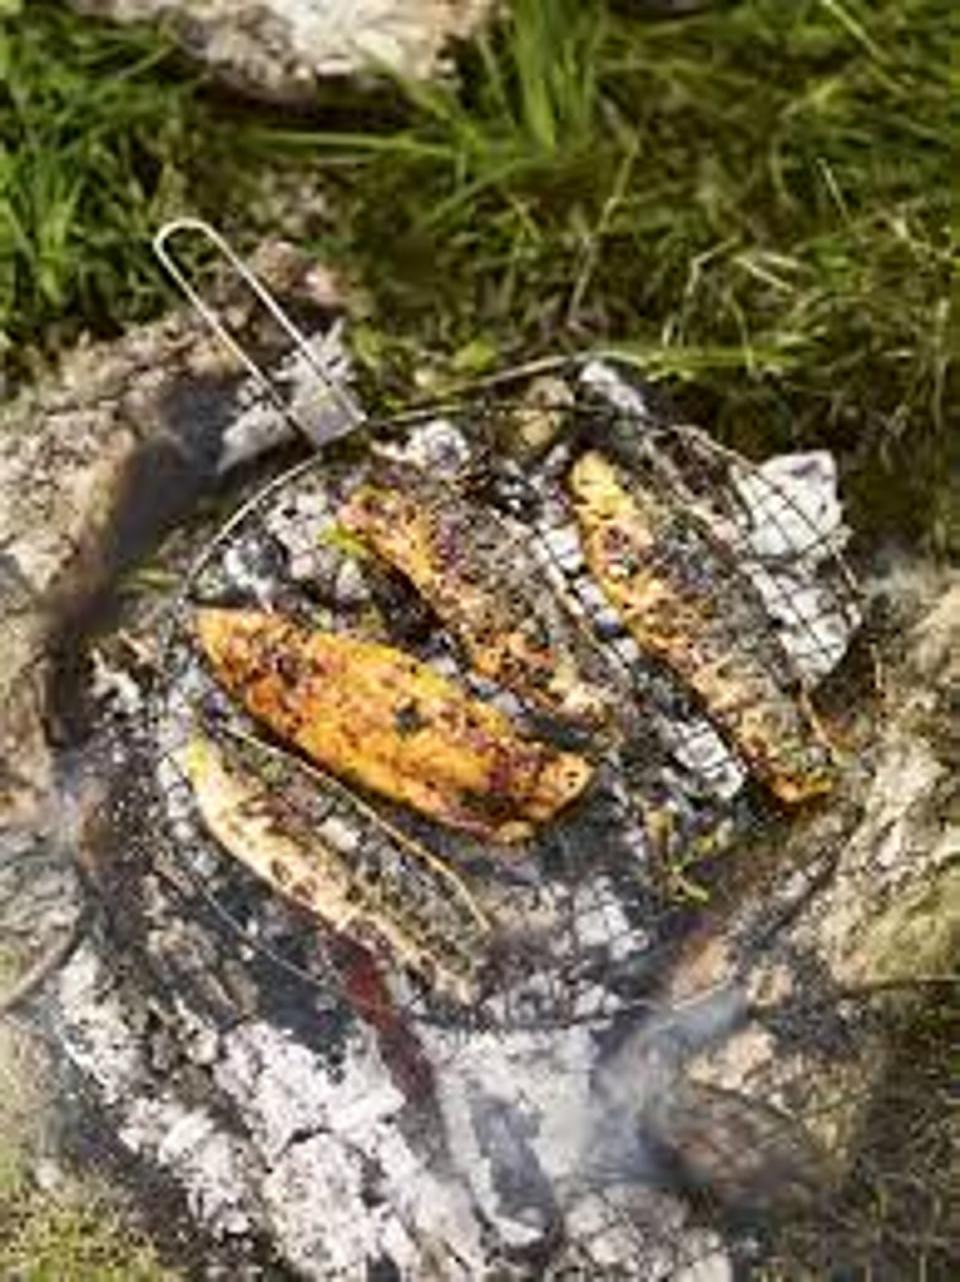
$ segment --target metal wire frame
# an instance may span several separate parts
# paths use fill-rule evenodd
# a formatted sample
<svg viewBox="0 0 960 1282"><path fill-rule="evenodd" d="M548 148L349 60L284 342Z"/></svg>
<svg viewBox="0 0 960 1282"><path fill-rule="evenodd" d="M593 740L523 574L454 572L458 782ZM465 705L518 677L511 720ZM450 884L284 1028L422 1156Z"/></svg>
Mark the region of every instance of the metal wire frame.
<svg viewBox="0 0 960 1282"><path fill-rule="evenodd" d="M297 327L270 291L217 230L203 220L183 216L164 224L152 239L154 253L173 281L224 346L247 372L265 397L313 446L318 448L331 439L354 430L363 420L363 412L331 371L322 349ZM342 416L336 431L321 434L290 405L275 381L241 344L182 268L172 248L174 240L190 234L208 243L250 291L284 333L324 390L336 403Z"/></svg>
<svg viewBox="0 0 960 1282"><path fill-rule="evenodd" d="M466 1030L489 1027L556 1027L580 1021L604 1023L645 996L663 905L649 887L650 869L634 840L632 859L611 833L625 822L623 813L611 820L610 798L601 787L597 799L551 831L527 861L531 873L516 872L471 846L403 815L388 814L467 878L493 914L516 915L516 904L529 895L531 921L515 920L505 948L498 948L487 970L488 990L475 1007L455 1009L406 977L393 975L394 999L411 1018ZM243 868L213 848L195 821L191 831L181 823L181 835L166 838L193 883L196 895L236 937L292 975L328 992L338 979L316 946L316 923L300 914L279 909L272 895L259 892ZM690 694L669 671L633 650L623 657L617 640L595 634L590 615L547 542L538 536L534 522L527 535L539 551L544 589L557 595L601 659L649 705L638 782L669 764L671 781L682 790L689 772L677 760L706 736L727 755L722 767L735 760ZM152 704L149 737L160 743L165 697L197 680L202 669L189 638L188 615L206 576L246 542L270 542L263 519L282 499L307 484L342 488L356 472L357 462L318 455L272 481L229 519L197 559L172 605L164 635L163 687ZM719 521L739 503L734 483L737 476L763 477L746 463L695 432L661 425L644 444L643 458L654 467L662 490L673 476L674 498L688 505L693 494L706 519ZM766 822L767 812L710 798L709 778L690 780L671 857L681 854L690 840L709 836L737 810L739 827ZM517 407L515 399L467 400L459 404L460 419L483 435ZM827 605L849 620L856 609L852 577L839 559L827 556L832 573ZM608 429L609 410L566 406L572 440ZM382 420L374 437L411 431L433 419L428 410ZM555 897L553 934L531 930L540 891ZM172 767L169 746L156 764L174 776L181 817L190 813L189 785ZM773 509L790 512L797 523L809 520L789 496L765 481ZM285 920L276 947L259 919L268 904L271 917ZM729 539L717 541L722 554L735 565L742 553ZM221 715L236 715L209 682L205 697L217 703ZM167 800L161 795L157 821L162 829L169 820ZM520 480L530 492L543 477L535 470ZM239 902L252 910L246 924L229 905ZM639 811L628 806L628 820L636 829ZM619 773L606 757L603 771ZM613 425L623 427L623 414L614 414Z"/></svg>
<svg viewBox="0 0 960 1282"><path fill-rule="evenodd" d="M307 912L281 904L255 877L212 844L196 820L188 782L173 765L170 751L162 755L168 771L160 805L154 805L151 833L154 850L164 828L168 828L165 855L172 855L191 886L194 912L200 907L236 941L238 954L246 947L291 978L302 982L326 997L337 994L344 982L331 958L332 937ZM393 1001L400 1016L465 1033L495 1027L544 1029L584 1021L606 1021L624 1002L599 990L589 1005L580 1000L596 965L577 947L560 964L551 957L552 937L532 941L520 921L511 930L513 949L493 947L486 967L479 1000L471 1007L458 1006L430 991L417 977L392 974ZM624 918L622 907L597 890L574 884L562 885L569 901L563 905L554 930L574 940L579 922L600 919L609 923L606 933L611 947L641 940L642 902L636 904L632 920ZM492 869L482 880L474 867L456 870L488 917L516 915L516 896L531 893L530 885L512 878L506 868ZM179 817L173 832L164 809L173 804ZM424 847L424 835L415 828L407 834ZM536 992L525 993L522 986L528 978ZM385 814L385 836L390 821Z"/></svg>
<svg viewBox="0 0 960 1282"><path fill-rule="evenodd" d="M672 790L689 794L683 799L680 844L715 832L726 806L704 805L710 789L709 771L700 770L701 779L683 761L684 751L703 762L705 748L721 778L734 765L733 754L719 740L699 709L670 673L638 653L628 637L610 638L594 634L590 600L583 601L583 583L565 581L565 570L546 540L531 530L530 543L536 550L546 590L555 592L573 623L618 674L623 696L661 705L658 716L650 717L650 739L657 747L643 746L641 777L669 759ZM584 423L609 427L612 420L625 420L632 429L642 428L633 461L649 473L648 479L681 509L698 510L700 524L710 532L716 520L729 519L737 504L734 469L741 463L690 429L666 429L649 413L642 396L625 384L605 398L588 389L586 359L550 360L525 369L520 374L574 372L584 374L578 392L577 436ZM578 985L565 971L579 967L578 924L593 921L592 929L613 944L636 936L649 921L649 906L637 892L638 869L614 865L607 870L610 882L626 881L628 905L621 890L612 898L585 893L589 884L569 855L584 844L584 834L561 824L550 862L554 872L561 863L568 875L567 898L559 910L560 929L574 942L565 959L553 959L552 967L540 958L540 979L552 975L546 1016L541 1008L532 1020L529 1011L519 1020L517 1010L471 1011L466 1023L570 1022L579 1018L606 1018L623 1003L623 993L611 1009L603 1002L588 1012L579 1009L572 996ZM360 410L333 377L312 341L304 336L269 291L216 230L197 219L179 219L160 229L153 244L158 257L188 300L270 400L314 445L322 444L314 429L287 406L281 388L240 345L223 319L194 286L172 252L171 242L187 233L204 240L251 291L317 377L320 388L337 403L341 416L325 438L352 432L364 419ZM307 479L318 464L311 460L277 480L239 510L204 551L173 606L165 654L175 655L189 596L205 568L243 539L248 529L282 491ZM493 405L487 400L455 399L452 406L416 410L369 425L374 441L382 433L410 429L446 408L473 421L483 435L508 403L502 397ZM215 865L208 856L203 874L195 879L199 898L208 900L220 919L247 938L234 913L225 910L206 880ZM402 997L411 1012L446 1022L450 1012L438 1014L428 993L415 992ZM439 833L415 829L413 834L457 864L458 848ZM710 535L709 546L736 571L738 556L744 549L728 548ZM289 971L304 971L258 939L253 946ZM490 379L485 391L497 393L512 382L510 371ZM188 665L175 674L182 680L194 661L181 644L177 662ZM504 910L514 902L520 888L507 877ZM788 616L795 605L786 593L779 609ZM797 506L787 494L778 505L781 513ZM834 585L843 581L842 597L853 581L841 571ZM496 864L488 864L483 879L490 888ZM227 864L228 881L241 877L241 869ZM193 832L191 845L203 846L202 833ZM500 956L496 969L516 970ZM622 915L618 931L608 909ZM595 986L595 968L588 967L589 982ZM591 853L591 869L599 863L595 848ZM164 763L169 774L172 760L168 752ZM794 619L801 630L810 620ZM648 787L644 778L630 786ZM777 503L769 517L776 524ZM610 827L609 805L603 822ZM808 627L807 632L818 642L817 633ZM595 824L592 845L597 845ZM690 812L700 811L694 822Z"/></svg>

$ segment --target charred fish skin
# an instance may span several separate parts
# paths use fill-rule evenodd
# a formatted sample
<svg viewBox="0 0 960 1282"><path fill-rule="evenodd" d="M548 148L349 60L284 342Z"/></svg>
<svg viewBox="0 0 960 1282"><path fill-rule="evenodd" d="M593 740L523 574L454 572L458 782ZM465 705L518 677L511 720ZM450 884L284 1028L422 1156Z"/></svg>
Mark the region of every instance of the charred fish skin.
<svg viewBox="0 0 960 1282"><path fill-rule="evenodd" d="M556 717L588 726L602 723L610 716L609 696L584 675L573 631L541 583L519 536L488 506L476 503L449 481L435 479L419 468L394 466L360 487L339 511L339 522L409 580L461 646L474 670Z"/></svg>
<svg viewBox="0 0 960 1282"><path fill-rule="evenodd" d="M671 505L649 488L634 484L604 454L590 450L579 457L569 474L569 487L589 570L642 649L669 667L699 698L706 710L761 780L784 802L795 803L828 791L833 785L833 760L802 700L791 689L790 663L750 582L725 556L693 516Z"/></svg>
<svg viewBox="0 0 960 1282"><path fill-rule="evenodd" d="M197 636L218 680L252 715L334 775L414 809L441 824L466 831L488 841L507 844L522 841L583 793L593 769L584 758L519 735L505 715L466 693L423 663L396 648L338 633L305 631L287 618L255 610L199 609L196 619Z"/></svg>
<svg viewBox="0 0 960 1282"><path fill-rule="evenodd" d="M439 992L467 1005L475 1000L491 926L462 881L437 858L392 833L369 813L307 778L298 764L283 761L282 754L225 736L197 735L184 747L179 764L190 783L203 825L224 849L284 897L313 913L323 924L362 943L380 945Z"/></svg>

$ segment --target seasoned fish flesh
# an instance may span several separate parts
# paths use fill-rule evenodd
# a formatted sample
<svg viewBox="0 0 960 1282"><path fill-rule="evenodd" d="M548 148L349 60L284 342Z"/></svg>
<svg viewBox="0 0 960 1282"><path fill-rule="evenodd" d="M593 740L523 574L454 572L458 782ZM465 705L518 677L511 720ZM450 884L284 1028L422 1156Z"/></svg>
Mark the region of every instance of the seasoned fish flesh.
<svg viewBox="0 0 960 1282"><path fill-rule="evenodd" d="M588 568L643 650L665 664L700 698L704 707L756 774L785 802L797 802L828 790L832 783L831 757L806 706L791 688L789 660L771 627L760 597L747 578L726 560L712 535L695 515L667 503L650 489L624 479L615 464L593 450L580 457L571 470L569 482Z"/></svg>
<svg viewBox="0 0 960 1282"><path fill-rule="evenodd" d="M591 776L591 767L583 758L519 736L503 713L471 697L429 667L393 647L328 632L307 633L282 616L246 610L202 609L197 613L197 634L219 680L251 713L332 773L415 809L441 823L495 842L518 842L580 795Z"/></svg>
<svg viewBox="0 0 960 1282"><path fill-rule="evenodd" d="M408 578L461 645L473 669L558 717L586 724L602 722L608 711L604 692L584 677L573 628L538 580L528 552L503 518L457 491L455 487L416 468L403 468L357 490L338 514L342 525Z"/></svg>
<svg viewBox="0 0 960 1282"><path fill-rule="evenodd" d="M328 927L390 954L425 978L436 990L467 1004L474 999L491 925L461 880L437 858L393 830L332 780L325 780L276 750L228 734L215 740L198 734L182 752L180 763L192 786L203 825L223 847L286 898L313 912Z"/></svg>

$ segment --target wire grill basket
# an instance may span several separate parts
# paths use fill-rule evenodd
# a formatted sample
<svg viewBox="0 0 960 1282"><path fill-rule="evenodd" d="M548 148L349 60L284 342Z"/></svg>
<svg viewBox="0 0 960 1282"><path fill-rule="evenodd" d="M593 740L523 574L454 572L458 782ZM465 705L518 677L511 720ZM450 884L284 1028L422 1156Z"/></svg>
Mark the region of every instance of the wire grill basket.
<svg viewBox="0 0 960 1282"><path fill-rule="evenodd" d="M661 421L638 388L611 363L576 358L558 364L533 392L510 380L443 405L361 424L354 400L342 388L333 394L351 440L330 444L272 482L239 509L203 551L169 609L160 675L147 718L148 749L153 763L154 837L245 953L267 959L328 996L343 986L342 950L334 933L222 850L206 831L181 763L185 744L200 725L244 752L265 774L304 797L308 823L345 833L361 893L385 894L445 966L470 979L457 993L380 955L384 981L393 1007L416 1019L455 1028L542 1028L608 1021L643 998L667 918L656 870L682 868L778 816L778 808L750 780L750 769L724 725L664 658L642 650L613 612L584 561L565 486L570 467L587 450L600 450L659 503L669 530L652 571L683 574L710 598L731 652L765 669L784 700L805 701L840 663L859 620L855 585L841 555L837 521L812 507L802 485L725 450L696 429ZM526 735L553 736L594 764L594 778L583 799L512 853L486 846L329 777L272 740L219 688L194 640L195 610L210 603L277 611L312 626L388 641L419 656L477 696L501 705ZM341 537L337 511L362 482L383 466L406 468L478 512L496 533L506 592L514 577L570 639L592 679L607 692L618 714L601 735L558 725L473 671L458 640L407 585Z"/></svg>

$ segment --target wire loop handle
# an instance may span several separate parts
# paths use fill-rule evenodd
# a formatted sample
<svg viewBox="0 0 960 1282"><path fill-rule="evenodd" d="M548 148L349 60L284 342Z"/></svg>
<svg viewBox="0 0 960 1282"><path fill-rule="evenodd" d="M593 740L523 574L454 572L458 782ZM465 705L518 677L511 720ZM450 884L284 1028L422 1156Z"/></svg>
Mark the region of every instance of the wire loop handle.
<svg viewBox="0 0 960 1282"><path fill-rule="evenodd" d="M315 447L352 431L364 421L364 414L358 405L339 383L322 351L329 335L319 344L313 343L294 322L263 282L237 254L219 232L204 220L182 217L167 222L155 234L152 244L155 255L183 294L221 342L242 365L278 410ZM228 330L218 315L192 283L171 251L171 240L180 233L192 233L206 239L235 272L291 340L295 348L341 411L333 425L328 421L319 429L299 415L278 385Z"/></svg>

